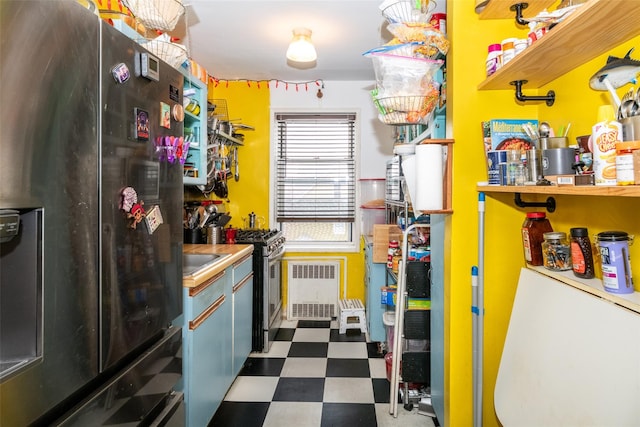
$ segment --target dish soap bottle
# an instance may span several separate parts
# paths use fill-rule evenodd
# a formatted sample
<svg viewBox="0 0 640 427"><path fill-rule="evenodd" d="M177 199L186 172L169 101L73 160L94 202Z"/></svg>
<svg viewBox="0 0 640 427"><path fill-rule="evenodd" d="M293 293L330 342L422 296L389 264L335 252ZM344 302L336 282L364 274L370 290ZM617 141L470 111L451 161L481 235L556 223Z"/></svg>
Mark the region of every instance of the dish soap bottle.
<svg viewBox="0 0 640 427"><path fill-rule="evenodd" d="M593 154L593 165L595 185L616 185L616 143L622 141L622 127L620 123L615 120L614 108L610 105L601 105L598 111L598 122L592 127L591 146L591 150Z"/></svg>

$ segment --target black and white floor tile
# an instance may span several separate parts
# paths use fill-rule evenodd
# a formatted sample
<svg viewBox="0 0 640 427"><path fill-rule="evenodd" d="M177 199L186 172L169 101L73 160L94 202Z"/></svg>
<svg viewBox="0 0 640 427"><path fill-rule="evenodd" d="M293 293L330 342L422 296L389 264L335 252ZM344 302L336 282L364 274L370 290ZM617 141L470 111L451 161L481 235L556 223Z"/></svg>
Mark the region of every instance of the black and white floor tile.
<svg viewBox="0 0 640 427"><path fill-rule="evenodd" d="M347 330L347 334L339 335L337 321L301 321L284 321L279 332L268 353L252 353L210 423L209 427L282 427L286 426L307 427L391 427L395 426L412 427L435 427L434 419L418 413L417 408L407 412L400 403L396 419L389 414L389 388L384 357L378 351L377 343L367 342L366 335L357 330Z"/></svg>

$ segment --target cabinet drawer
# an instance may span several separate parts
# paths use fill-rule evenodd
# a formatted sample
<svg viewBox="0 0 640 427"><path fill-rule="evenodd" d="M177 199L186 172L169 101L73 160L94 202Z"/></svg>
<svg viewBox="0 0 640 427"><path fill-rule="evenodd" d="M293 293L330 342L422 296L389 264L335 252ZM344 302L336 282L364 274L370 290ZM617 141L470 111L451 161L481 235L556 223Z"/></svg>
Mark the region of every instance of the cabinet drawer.
<svg viewBox="0 0 640 427"><path fill-rule="evenodd" d="M235 287L246 277L253 272L253 257L251 253L240 260L233 264L233 287Z"/></svg>
<svg viewBox="0 0 640 427"><path fill-rule="evenodd" d="M224 286L225 280L226 270L217 274L199 286L189 289L189 297L192 307L191 314L191 318L187 319L188 321L192 320L208 307L214 303L220 296L224 295L225 290Z"/></svg>

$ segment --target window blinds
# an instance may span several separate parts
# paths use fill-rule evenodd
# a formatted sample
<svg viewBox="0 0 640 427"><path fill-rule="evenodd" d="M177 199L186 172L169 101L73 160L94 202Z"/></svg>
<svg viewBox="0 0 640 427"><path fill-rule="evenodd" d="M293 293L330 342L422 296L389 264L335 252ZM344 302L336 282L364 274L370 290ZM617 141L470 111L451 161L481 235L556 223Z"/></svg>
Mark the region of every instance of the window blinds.
<svg viewBox="0 0 640 427"><path fill-rule="evenodd" d="M278 222L355 222L355 114L288 114L276 114L278 138L277 167L277 185L276 218Z"/></svg>

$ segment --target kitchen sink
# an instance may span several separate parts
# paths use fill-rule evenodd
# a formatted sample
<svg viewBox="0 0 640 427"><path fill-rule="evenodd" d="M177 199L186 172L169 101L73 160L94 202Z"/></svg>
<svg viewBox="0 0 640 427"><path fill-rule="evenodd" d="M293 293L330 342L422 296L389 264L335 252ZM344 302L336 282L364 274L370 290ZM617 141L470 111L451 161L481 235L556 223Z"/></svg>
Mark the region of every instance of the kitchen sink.
<svg viewBox="0 0 640 427"><path fill-rule="evenodd" d="M227 254L222 255L216 254L191 254L183 253L183 276L188 276L201 269L208 267L217 261L221 258L227 256Z"/></svg>

